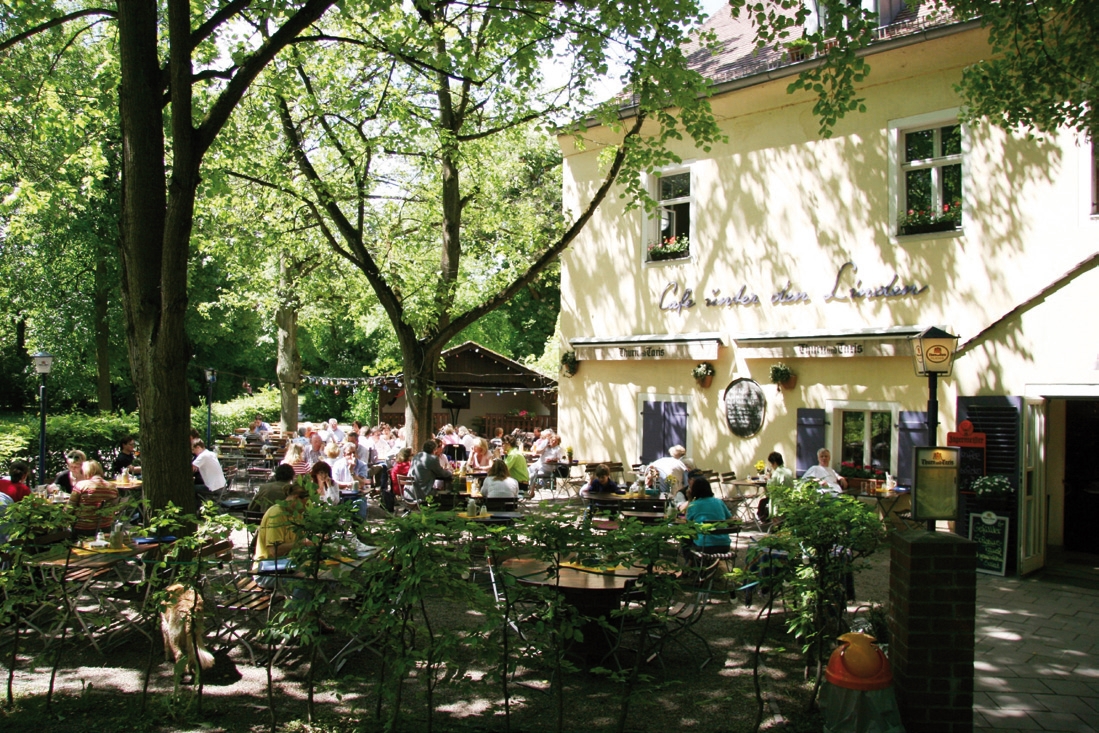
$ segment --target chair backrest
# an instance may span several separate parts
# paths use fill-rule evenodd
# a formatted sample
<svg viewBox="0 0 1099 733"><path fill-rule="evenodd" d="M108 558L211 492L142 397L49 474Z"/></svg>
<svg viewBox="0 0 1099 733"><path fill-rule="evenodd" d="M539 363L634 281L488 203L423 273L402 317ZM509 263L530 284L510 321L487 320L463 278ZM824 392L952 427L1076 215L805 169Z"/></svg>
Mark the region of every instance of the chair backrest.
<svg viewBox="0 0 1099 733"><path fill-rule="evenodd" d="M517 511L519 502L518 498L508 497L486 497L482 500L490 512L499 511Z"/></svg>

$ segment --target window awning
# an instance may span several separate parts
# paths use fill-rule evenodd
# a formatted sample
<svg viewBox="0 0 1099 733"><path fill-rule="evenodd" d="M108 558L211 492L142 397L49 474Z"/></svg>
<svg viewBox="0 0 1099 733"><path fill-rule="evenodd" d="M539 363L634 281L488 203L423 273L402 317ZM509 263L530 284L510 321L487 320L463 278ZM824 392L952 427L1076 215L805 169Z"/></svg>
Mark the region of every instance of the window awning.
<svg viewBox="0 0 1099 733"><path fill-rule="evenodd" d="M850 357L913 356L910 338L922 332L926 326L909 326L840 330L817 329L812 330L761 332L733 336L732 340L737 345L738 355L747 358L815 358Z"/></svg>
<svg viewBox="0 0 1099 733"><path fill-rule="evenodd" d="M719 346L725 346L725 337L719 333L690 333L686 334L651 334L626 336L570 339L570 343L579 360L694 360L717 359Z"/></svg>

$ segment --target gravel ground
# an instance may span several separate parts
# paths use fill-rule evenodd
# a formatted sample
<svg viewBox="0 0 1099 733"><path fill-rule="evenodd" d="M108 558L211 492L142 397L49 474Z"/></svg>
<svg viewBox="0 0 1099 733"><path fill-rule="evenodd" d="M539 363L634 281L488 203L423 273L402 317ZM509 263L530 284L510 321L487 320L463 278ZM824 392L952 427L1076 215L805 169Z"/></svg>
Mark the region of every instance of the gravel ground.
<svg viewBox="0 0 1099 733"><path fill-rule="evenodd" d="M104 657L87 648L66 650L61 658L52 713L44 712L51 660L21 658L14 677L16 707L0 713L0 727L5 731L219 731L271 731L274 718L277 730L382 730L375 718L375 679L380 659L366 651L353 658L335 678L321 665L317 665L316 724L307 726L305 678L309 667L304 652L289 656L271 671L274 711L267 704L267 668L252 666L241 648L220 651L214 674L207 676L200 714L192 688L185 686L175 695L172 669L163 659L157 640L146 715L140 715L140 692L150 644L137 634ZM759 601L752 608L727 593L715 594L696 629L709 642L715 657L699 671L703 645L692 639L686 649L670 648L664 656L664 668L655 662L643 668L651 678L632 689L626 731L686 730L737 733L752 731L757 713L751 661L766 621L758 619ZM501 687L486 677L486 670L473 663L457 671L438 689L434 724L437 730L502 731L556 731L556 698L549 690L548 669L521 670L512 689L510 721L505 718ZM797 733L821 730L818 718L806 711L809 689L795 642L783 632L781 618L771 619L763 646L763 730ZM563 731L616 730L626 688L588 670L565 674ZM886 601L888 593L887 547L868 561L856 580L857 604ZM415 677L405 687L401 730L428 730L423 686ZM459 628L473 621L466 611L441 602L432 611L443 623ZM336 636L322 639L329 654L342 641Z"/></svg>

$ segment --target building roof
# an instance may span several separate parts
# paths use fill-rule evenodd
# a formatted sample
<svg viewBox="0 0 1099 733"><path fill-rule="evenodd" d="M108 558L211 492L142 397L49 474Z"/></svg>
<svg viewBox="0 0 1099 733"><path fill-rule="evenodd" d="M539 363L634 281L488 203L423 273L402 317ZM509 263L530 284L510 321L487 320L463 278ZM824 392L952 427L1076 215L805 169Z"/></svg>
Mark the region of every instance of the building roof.
<svg viewBox="0 0 1099 733"><path fill-rule="evenodd" d="M468 341L443 352L442 356L443 364L437 375L437 387L444 391L455 388L476 389L524 388L533 389L552 389L556 387L557 381L472 341Z"/></svg>
<svg viewBox="0 0 1099 733"><path fill-rule="evenodd" d="M728 8L722 8L706 21L700 31L713 31L722 49L714 55L696 41L689 44L686 50L690 66L717 85L736 79L747 77L781 67L814 62L811 58L799 61L791 60L783 42L760 49L756 48L755 28L748 12L742 12L740 18L734 18ZM918 3L915 7L905 6L889 23L878 28L875 43L913 35L934 27L941 27L958 23L953 17L936 7L934 3ZM792 16L793 9L785 12Z"/></svg>

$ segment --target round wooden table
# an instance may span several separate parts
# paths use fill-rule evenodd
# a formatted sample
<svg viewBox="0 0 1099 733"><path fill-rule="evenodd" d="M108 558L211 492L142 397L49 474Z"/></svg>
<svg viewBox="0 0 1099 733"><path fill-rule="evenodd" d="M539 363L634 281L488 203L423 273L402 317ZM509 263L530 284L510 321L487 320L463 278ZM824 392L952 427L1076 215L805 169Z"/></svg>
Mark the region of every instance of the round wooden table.
<svg viewBox="0 0 1099 733"><path fill-rule="evenodd" d="M568 603L576 608L584 615L592 617L609 617L610 613L619 607L622 594L635 579L646 571L643 567L615 568L602 572L594 568L590 570L562 565L556 577L551 573L551 563L533 558L522 557L506 560L502 565L503 569L514 577L522 585L557 588Z"/></svg>

